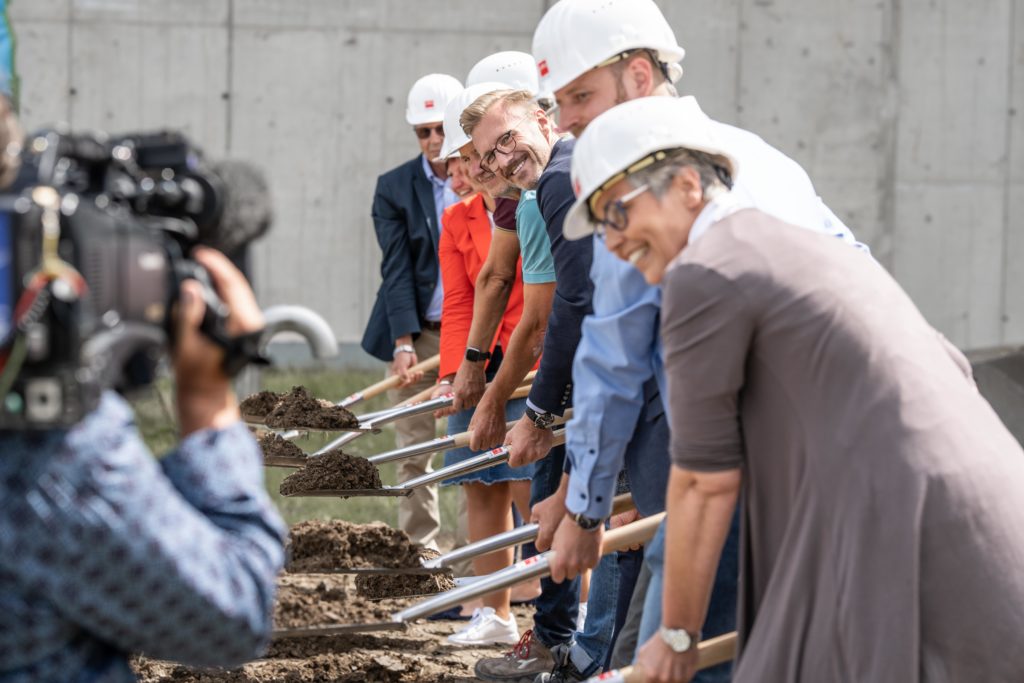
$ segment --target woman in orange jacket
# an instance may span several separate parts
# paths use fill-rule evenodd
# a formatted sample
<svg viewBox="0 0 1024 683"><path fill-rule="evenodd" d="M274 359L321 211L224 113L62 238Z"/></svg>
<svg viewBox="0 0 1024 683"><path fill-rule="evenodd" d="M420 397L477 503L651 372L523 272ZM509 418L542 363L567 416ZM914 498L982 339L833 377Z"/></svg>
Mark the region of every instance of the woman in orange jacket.
<svg viewBox="0 0 1024 683"><path fill-rule="evenodd" d="M464 172L463 160L450 161L450 170L454 183L468 182L476 193L445 210L439 246L439 259L444 290L438 396L448 388L465 355L472 320L476 280L487 256L494 227L493 214L497 203L485 188ZM512 508L514 502L523 518L529 519L530 482L533 472L533 465L517 468L502 464L484 470L448 479L443 485L461 484L466 495L469 538L471 542L509 530L513 527ZM507 588L483 597L484 608L475 610L470 625L448 638L453 643L471 645L494 643L513 644L519 640L518 628L510 609L510 592ZM522 272L519 268L505 312L490 349L491 356L487 374L492 377L501 361L501 349L506 347L523 310L523 291ZM476 576L482 576L511 565L514 550L508 549L473 559ZM460 433L468 428L474 410L470 409L449 415L447 429L449 434ZM464 460L477 454L466 447L446 452L444 466ZM518 420L525 412L525 398L507 403L506 416L508 421Z"/></svg>

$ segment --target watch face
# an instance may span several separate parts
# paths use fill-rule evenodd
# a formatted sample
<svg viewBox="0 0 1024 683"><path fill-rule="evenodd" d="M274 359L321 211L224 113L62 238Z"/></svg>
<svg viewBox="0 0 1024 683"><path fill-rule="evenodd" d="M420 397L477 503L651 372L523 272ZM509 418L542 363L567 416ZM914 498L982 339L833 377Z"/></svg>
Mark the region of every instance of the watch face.
<svg viewBox="0 0 1024 683"><path fill-rule="evenodd" d="M680 653L689 650L692 642L691 638L687 631L683 629L669 629L662 626L661 631L662 638L674 652Z"/></svg>

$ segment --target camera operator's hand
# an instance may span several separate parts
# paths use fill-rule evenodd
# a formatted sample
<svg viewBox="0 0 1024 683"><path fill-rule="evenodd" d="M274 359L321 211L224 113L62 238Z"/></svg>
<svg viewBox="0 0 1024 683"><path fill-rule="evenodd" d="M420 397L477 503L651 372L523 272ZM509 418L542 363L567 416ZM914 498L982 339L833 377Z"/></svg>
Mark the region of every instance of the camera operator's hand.
<svg viewBox="0 0 1024 683"><path fill-rule="evenodd" d="M225 352L199 330L205 311L202 286L195 280L186 280L182 285L181 295L176 312L177 323L173 359L175 374L180 428L183 436L201 429L226 426L239 418L238 406L228 377L222 367ZM242 273L220 252L207 248L195 248L192 257L207 270L218 295L230 311L226 324L228 334L234 336L259 330L264 326L263 316L251 288Z"/></svg>

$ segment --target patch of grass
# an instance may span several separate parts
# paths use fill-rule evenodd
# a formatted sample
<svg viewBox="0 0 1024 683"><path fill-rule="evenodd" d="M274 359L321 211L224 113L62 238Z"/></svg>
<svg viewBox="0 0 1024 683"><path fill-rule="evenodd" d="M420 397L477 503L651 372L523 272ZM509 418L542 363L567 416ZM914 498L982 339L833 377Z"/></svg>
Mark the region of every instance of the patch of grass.
<svg viewBox="0 0 1024 683"><path fill-rule="evenodd" d="M381 521L397 527L398 497L359 497L350 499L283 497L278 492L279 484L293 470L281 468L266 468L266 487L288 524L308 519L341 519L358 523ZM305 386L315 396L336 401L379 380L380 374L366 371L320 370L269 370L261 373L260 388L280 392L286 391L297 385ZM177 440L169 381L159 382L148 392L132 400L140 429L153 452L161 454L173 447ZM378 434L367 434L346 446L345 451L354 455L372 455L396 448L394 427L387 426ZM458 506L458 492L456 487L440 487L440 501L443 536L454 534ZM336 435L316 434L294 442L308 452L320 448ZM352 407L357 415L389 407L386 396L380 396ZM380 467L384 484L396 484L397 465L392 462ZM434 468L441 466L444 454L436 454Z"/></svg>

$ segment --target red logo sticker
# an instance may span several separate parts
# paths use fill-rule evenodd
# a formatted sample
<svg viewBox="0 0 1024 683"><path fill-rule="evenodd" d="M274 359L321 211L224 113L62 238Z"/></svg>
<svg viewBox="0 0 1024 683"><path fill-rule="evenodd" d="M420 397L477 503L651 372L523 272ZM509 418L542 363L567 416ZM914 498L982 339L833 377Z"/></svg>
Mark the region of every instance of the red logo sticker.
<svg viewBox="0 0 1024 683"><path fill-rule="evenodd" d="M497 447L499 448L492 449L491 452L492 455L497 455L505 453L505 448L503 447Z"/></svg>
<svg viewBox="0 0 1024 683"><path fill-rule="evenodd" d="M546 60L541 60L538 64L539 74L543 77L549 75L549 69Z"/></svg>
<svg viewBox="0 0 1024 683"><path fill-rule="evenodd" d="M573 187L574 193L577 197L581 194L581 185L578 179L574 179L573 183Z"/></svg>
<svg viewBox="0 0 1024 683"><path fill-rule="evenodd" d="M426 100L424 105L426 109L433 109L435 105L434 100Z"/></svg>

